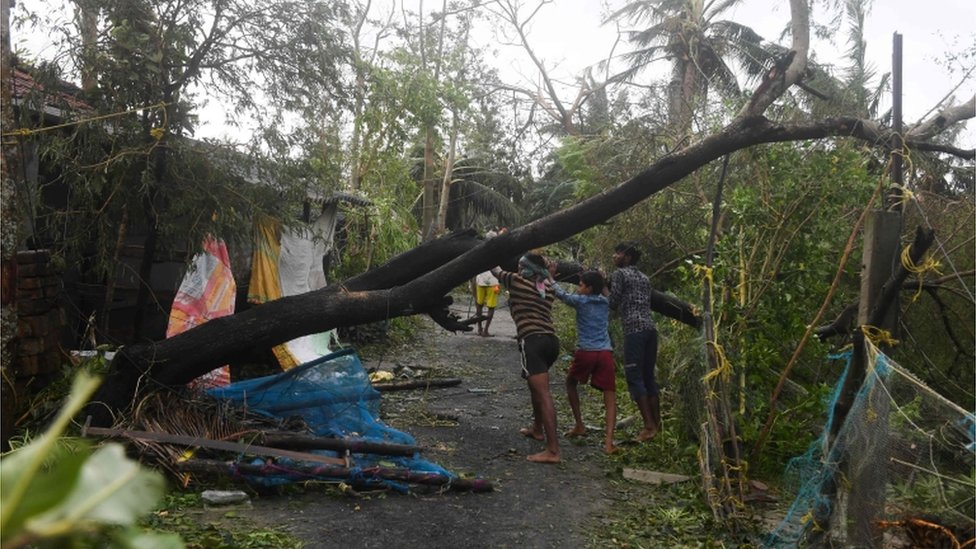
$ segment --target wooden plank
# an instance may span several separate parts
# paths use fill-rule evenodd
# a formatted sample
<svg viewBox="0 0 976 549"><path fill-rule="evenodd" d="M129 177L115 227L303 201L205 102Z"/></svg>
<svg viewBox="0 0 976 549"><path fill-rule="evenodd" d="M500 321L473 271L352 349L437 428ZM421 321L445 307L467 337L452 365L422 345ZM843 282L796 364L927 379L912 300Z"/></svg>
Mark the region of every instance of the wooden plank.
<svg viewBox="0 0 976 549"><path fill-rule="evenodd" d="M651 484L671 484L690 480L691 477L683 475L659 472L628 468L623 468L623 478Z"/></svg>
<svg viewBox="0 0 976 549"><path fill-rule="evenodd" d="M291 451L262 446L225 441L221 441L189 436L159 432L152 432L91 427L86 424L82 431L82 436L94 435L112 438L122 438L157 442L164 444L198 447L259 456L282 457L295 460L333 465L341 465L348 466L347 460L318 454Z"/></svg>

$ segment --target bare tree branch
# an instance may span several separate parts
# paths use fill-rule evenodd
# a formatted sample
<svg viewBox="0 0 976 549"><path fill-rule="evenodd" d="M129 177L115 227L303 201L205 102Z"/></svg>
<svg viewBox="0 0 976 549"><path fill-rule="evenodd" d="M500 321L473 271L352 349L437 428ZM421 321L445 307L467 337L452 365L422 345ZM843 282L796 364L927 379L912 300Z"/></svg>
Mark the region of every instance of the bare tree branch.
<svg viewBox="0 0 976 549"><path fill-rule="evenodd" d="M911 140L924 141L930 139L943 131L947 128L961 121L976 117L976 95L965 103L948 108L929 119L920 123L906 132L905 136L906 140Z"/></svg>

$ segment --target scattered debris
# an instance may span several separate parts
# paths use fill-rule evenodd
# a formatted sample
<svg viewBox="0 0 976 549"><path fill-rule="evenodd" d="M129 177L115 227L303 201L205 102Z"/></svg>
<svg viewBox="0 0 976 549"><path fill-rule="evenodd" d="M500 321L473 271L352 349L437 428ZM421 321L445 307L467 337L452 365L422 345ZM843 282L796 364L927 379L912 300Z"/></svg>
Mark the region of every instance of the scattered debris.
<svg viewBox="0 0 976 549"><path fill-rule="evenodd" d="M632 415L618 421L615 426L616 429L622 429L630 425L636 421L638 417L637 415Z"/></svg>
<svg viewBox="0 0 976 549"><path fill-rule="evenodd" d="M770 493L770 489L768 485L760 481L750 478L748 486L748 492L743 497L743 503L768 503L777 502L778 498L774 494Z"/></svg>
<svg viewBox="0 0 976 549"><path fill-rule="evenodd" d="M659 472L636 469L628 468L623 468L623 476L625 479L634 480L651 484L671 484L686 481L691 479L691 477L683 475Z"/></svg>
<svg viewBox="0 0 976 549"><path fill-rule="evenodd" d="M369 373L369 379L371 383L385 382L393 380L395 378L394 373L389 371L383 370L379 370Z"/></svg>
<svg viewBox="0 0 976 549"><path fill-rule="evenodd" d="M241 505L250 505L250 498L245 492L238 490L204 490L201 495L201 499L205 505L218 506Z"/></svg>
<svg viewBox="0 0 976 549"><path fill-rule="evenodd" d="M462 380L458 378L441 378L439 379L420 379L401 381L380 382L372 384L373 388L381 392L414 389L420 388L427 389L437 387L450 387L460 385Z"/></svg>

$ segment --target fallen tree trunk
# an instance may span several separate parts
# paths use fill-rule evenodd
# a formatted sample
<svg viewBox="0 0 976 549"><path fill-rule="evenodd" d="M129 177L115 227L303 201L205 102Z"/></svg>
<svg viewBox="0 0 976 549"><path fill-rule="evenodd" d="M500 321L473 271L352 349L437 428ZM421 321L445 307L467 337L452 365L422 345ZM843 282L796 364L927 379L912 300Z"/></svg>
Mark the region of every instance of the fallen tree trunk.
<svg viewBox="0 0 976 549"><path fill-rule="evenodd" d="M86 413L92 415L94 425L109 425L115 415L129 406L139 386L180 386L222 365L244 358L253 347L269 347L309 334L323 332L341 326L355 325L415 314L443 311L450 302L449 292L478 273L497 265L501 258L510 258L528 250L558 242L614 217L723 155L759 144L831 137L853 137L884 144L892 136L875 123L854 118L836 118L805 125L776 124L761 115L738 118L723 130L663 158L633 178L562 211L550 215L491 239L479 242L470 235L469 249L431 269L436 262L426 257L432 248L440 252L443 238L402 255L376 270L337 285L300 295L281 298L231 316L217 318L167 340L125 347L115 356L106 379ZM446 252L437 259L443 261L452 255ZM411 279L406 273L421 273ZM456 234L446 239L465 238Z"/></svg>
<svg viewBox="0 0 976 549"><path fill-rule="evenodd" d="M701 318L692 305L673 296L652 288L651 293L651 310L669 318L671 318L696 329L701 328ZM557 281L575 284L579 284L579 275L584 271L583 266L578 263L566 261L557 261L557 272L554 277Z"/></svg>

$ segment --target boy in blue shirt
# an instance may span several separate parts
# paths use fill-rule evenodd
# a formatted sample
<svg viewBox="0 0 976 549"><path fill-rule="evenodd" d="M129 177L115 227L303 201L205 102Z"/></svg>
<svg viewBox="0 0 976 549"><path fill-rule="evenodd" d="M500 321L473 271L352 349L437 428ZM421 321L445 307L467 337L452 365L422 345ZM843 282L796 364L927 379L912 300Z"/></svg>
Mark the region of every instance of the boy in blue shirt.
<svg viewBox="0 0 976 549"><path fill-rule="evenodd" d="M602 391L606 415L606 425L604 452L608 454L614 453L617 449L613 442L616 419L615 380L615 367L608 330L609 318L609 301L605 294L605 281L602 274L596 271L588 271L581 274L576 294L567 293L554 283L555 297L576 309L577 345L566 379L567 395L576 425L564 435L570 438L581 436L587 431L581 416L578 384L587 383Z"/></svg>

